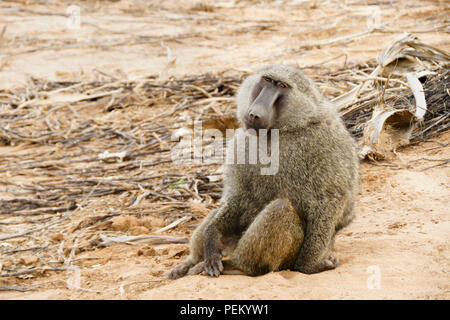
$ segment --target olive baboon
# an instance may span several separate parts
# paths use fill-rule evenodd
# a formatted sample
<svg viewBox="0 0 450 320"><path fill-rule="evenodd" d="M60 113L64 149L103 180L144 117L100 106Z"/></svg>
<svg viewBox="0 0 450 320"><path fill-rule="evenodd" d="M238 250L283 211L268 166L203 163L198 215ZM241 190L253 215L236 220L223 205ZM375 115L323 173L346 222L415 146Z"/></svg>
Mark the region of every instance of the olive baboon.
<svg viewBox="0 0 450 320"><path fill-rule="evenodd" d="M274 65L262 69L251 75L242 83L237 96L237 116L244 129L279 129L279 171L272 175L260 175L261 164L229 164L225 166L224 187L220 208L209 215L195 231L191 239L190 254L185 261L168 272L168 276L173 279L203 271L212 276L218 276L223 270L222 258L226 254L230 259L226 263L248 275L257 275L282 269L297 270L304 273L314 273L335 268L339 262L332 254L334 239L337 231L350 223L354 216L353 209L358 190L359 166L355 142L346 129L336 110L321 94L313 82L298 69L290 66ZM238 131L233 139L244 131Z"/></svg>

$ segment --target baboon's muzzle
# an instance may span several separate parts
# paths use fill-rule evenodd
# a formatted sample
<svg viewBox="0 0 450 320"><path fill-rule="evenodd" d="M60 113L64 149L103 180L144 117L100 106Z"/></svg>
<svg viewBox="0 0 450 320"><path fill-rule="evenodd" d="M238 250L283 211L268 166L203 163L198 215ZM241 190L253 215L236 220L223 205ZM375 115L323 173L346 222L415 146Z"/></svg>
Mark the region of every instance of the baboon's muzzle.
<svg viewBox="0 0 450 320"><path fill-rule="evenodd" d="M275 109L275 103L280 94L279 88L272 86L264 86L260 92L251 105L245 118L245 122L247 129L252 128L256 130L261 129L270 129Z"/></svg>

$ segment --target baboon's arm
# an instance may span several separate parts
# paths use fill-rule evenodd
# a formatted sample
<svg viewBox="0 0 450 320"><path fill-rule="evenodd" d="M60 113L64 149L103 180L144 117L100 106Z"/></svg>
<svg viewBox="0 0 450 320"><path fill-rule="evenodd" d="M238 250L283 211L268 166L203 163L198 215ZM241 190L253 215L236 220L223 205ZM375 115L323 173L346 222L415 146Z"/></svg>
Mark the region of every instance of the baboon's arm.
<svg viewBox="0 0 450 320"><path fill-rule="evenodd" d="M211 276L218 276L223 269L222 262L221 263L222 255L219 247L219 243L221 236L231 234L235 229L238 223L239 215L239 205L240 201L238 196L227 199L226 201L216 214L204 231L204 245L205 271Z"/></svg>

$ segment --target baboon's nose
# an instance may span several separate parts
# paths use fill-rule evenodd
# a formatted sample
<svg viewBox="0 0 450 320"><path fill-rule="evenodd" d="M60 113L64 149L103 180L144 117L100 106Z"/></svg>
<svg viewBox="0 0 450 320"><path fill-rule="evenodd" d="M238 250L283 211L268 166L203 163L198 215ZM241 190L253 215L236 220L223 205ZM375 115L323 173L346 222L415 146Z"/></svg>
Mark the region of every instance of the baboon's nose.
<svg viewBox="0 0 450 320"><path fill-rule="evenodd" d="M250 128L256 129L263 128L264 126L264 116L259 113L252 110L250 110L247 115L246 120L247 126Z"/></svg>
<svg viewBox="0 0 450 320"><path fill-rule="evenodd" d="M260 117L256 114L252 112L249 114L249 116L250 120L255 121L259 120Z"/></svg>

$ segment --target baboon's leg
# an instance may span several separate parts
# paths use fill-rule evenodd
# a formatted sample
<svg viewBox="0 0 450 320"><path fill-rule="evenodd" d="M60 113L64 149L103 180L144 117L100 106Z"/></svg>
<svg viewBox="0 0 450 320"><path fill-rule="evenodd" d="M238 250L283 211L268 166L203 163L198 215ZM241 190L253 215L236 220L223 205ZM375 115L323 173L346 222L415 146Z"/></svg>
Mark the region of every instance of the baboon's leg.
<svg viewBox="0 0 450 320"><path fill-rule="evenodd" d="M343 209L343 201L340 199L331 199L326 202L322 200L321 206L316 208L315 218L306 221L306 228L305 237L299 255L295 264L295 269L308 274L315 273L336 268L339 260L333 256L332 252L337 223L335 216L341 216L335 212Z"/></svg>
<svg viewBox="0 0 450 320"><path fill-rule="evenodd" d="M345 227L353 220L355 216L354 207L354 201L351 201L347 206L342 217L338 222L335 229L337 231L336 232Z"/></svg>
<svg viewBox="0 0 450 320"><path fill-rule="evenodd" d="M173 268L168 270L167 275L170 279L176 279L184 276L188 273L189 269L203 260L204 251L204 247L203 232L206 226L215 214L215 211L209 214L204 220L195 230L190 240L190 253L188 257L184 261Z"/></svg>
<svg viewBox="0 0 450 320"><path fill-rule="evenodd" d="M304 237L304 233L303 224L299 216L294 210L292 206L288 200L278 199L273 201L262 210L243 235L239 241L236 248L230 255L231 265L249 275L258 275L277 270L291 268L293 267Z"/></svg>

